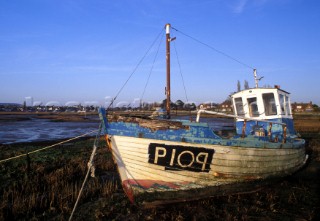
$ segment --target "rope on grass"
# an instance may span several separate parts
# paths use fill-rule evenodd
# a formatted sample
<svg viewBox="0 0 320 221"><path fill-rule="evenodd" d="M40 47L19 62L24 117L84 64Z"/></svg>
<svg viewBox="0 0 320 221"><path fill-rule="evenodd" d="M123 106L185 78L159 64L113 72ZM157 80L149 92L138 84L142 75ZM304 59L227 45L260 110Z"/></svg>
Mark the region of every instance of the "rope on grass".
<svg viewBox="0 0 320 221"><path fill-rule="evenodd" d="M43 148L29 152L25 154L23 154L16 156L1 160L0 159L0 163L2 163L10 160L19 158L25 156L29 154L29 155L34 153L39 152L43 150L45 150L56 146L70 141L75 140L82 137L86 136L93 133L97 132L99 130L94 130L92 131L91 131L87 133L80 135L76 137L71 138L67 140L63 141L60 142Z"/></svg>
<svg viewBox="0 0 320 221"><path fill-rule="evenodd" d="M97 133L95 141L94 140L93 150L89 160L88 165L87 163L88 169L85 178L83 182L80 190L76 201L70 216L69 219L69 221L71 221L74 213L75 211L83 191L85 185L89 175L89 174L91 170L91 176L94 177L94 169L95 171L93 164L94 157L96 153L97 148L99 141L99 136L101 132L102 128L102 122L99 127L99 132Z"/></svg>

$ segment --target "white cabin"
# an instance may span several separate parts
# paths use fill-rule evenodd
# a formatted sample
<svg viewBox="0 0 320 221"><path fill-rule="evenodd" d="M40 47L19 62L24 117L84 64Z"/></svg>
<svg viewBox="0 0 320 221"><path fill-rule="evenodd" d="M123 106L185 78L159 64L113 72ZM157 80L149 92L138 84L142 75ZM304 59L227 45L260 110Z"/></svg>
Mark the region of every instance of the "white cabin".
<svg viewBox="0 0 320 221"><path fill-rule="evenodd" d="M260 130L264 130L263 134L267 134L269 130L271 134L272 131L277 137L278 136L283 133L284 127L286 131L285 137L287 135L295 135L295 131L293 125L293 121L291 105L289 93L283 90L276 86L275 88L257 88L247 89L236 93L231 96L234 108L234 112L237 117L236 122L237 134L254 135L256 129L259 125ZM276 123L274 125L270 128L270 123Z"/></svg>
<svg viewBox="0 0 320 221"><path fill-rule="evenodd" d="M232 95L232 99L234 106L234 110L236 115L241 117L259 119L266 119L264 120L274 119L287 118L292 119L292 113L290 100L289 93L285 91L278 88L254 88L241 91Z"/></svg>

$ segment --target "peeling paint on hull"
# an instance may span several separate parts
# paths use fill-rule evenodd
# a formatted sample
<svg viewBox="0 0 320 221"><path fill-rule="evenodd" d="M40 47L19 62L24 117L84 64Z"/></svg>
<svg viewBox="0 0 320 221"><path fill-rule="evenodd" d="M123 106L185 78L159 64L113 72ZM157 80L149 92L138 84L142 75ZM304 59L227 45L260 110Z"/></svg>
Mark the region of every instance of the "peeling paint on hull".
<svg viewBox="0 0 320 221"><path fill-rule="evenodd" d="M160 202L177 201L183 201L190 198L194 198L208 197L208 194L215 195L222 191L226 194L252 190L252 184L257 185L256 181L261 181L289 175L296 171L304 165L305 159L304 148L288 149L264 149L252 148L230 147L215 145L200 145L203 148L216 150L210 163L210 172L199 172L180 169L176 170L168 170L164 165L149 164L150 157L153 158L148 152L149 144L157 142L169 145L191 146L190 144L147 139L121 136L111 136L111 142L115 161L117 162L120 175L123 185L125 191L132 202L138 204L153 204L154 201ZM185 165L191 165L190 159ZM236 188L237 186L242 188Z"/></svg>
<svg viewBox="0 0 320 221"><path fill-rule="evenodd" d="M289 136L285 142L273 142L266 136L262 137L250 135L244 137L237 135L228 139L224 139L218 136L204 123L196 123L188 121L179 122L158 120L149 122L141 119L118 120L109 122L107 121L105 112L101 111L100 115L109 144L112 150L113 158L117 164L123 187L130 201L138 205L152 205L170 202L183 201L218 195L231 194L239 192L249 192L260 187L261 183L286 176L295 172L304 165L306 160L304 140Z"/></svg>

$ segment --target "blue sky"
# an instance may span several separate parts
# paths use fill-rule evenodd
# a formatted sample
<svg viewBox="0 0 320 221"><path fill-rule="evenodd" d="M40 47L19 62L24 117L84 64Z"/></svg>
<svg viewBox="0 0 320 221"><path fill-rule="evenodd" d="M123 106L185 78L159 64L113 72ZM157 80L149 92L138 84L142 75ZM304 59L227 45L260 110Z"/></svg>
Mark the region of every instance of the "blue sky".
<svg viewBox="0 0 320 221"><path fill-rule="evenodd" d="M34 102L67 104L79 102L85 104L103 104L115 96L162 29L167 22L180 31L172 30L171 37L178 37L172 46L172 100L186 100L180 72L182 73L189 102L223 102L231 92L236 91L238 79L242 84L246 79L250 86L254 86L252 70L196 42L181 33L187 34L209 45L258 70L258 76L265 76L259 85L280 85L282 89L289 91L293 102L312 102L320 105L320 1L316 0L142 0L119 0L115 1L103 0L0 0L0 102L22 102L31 97ZM143 100L148 102L164 100L165 70L165 47L163 39L158 55L155 60L158 41L117 98L118 103L132 102L141 97L151 69L152 70Z"/></svg>

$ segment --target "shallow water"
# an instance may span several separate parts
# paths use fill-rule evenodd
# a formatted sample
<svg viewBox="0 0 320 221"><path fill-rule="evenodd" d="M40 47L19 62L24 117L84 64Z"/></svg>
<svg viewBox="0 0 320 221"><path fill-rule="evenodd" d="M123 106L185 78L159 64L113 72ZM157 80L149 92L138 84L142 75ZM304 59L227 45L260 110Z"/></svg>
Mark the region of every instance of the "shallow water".
<svg viewBox="0 0 320 221"><path fill-rule="evenodd" d="M53 122L49 120L45 119L30 119L32 120L20 121L4 122L0 122L0 143L6 144L22 142L47 141L48 140L63 139L78 136L89 132L93 130L99 129L99 122ZM95 134L91 135L94 136Z"/></svg>
<svg viewBox="0 0 320 221"><path fill-rule="evenodd" d="M32 142L52 140L60 139L64 139L74 137L90 132L90 131L99 129L99 122L53 122L49 120L45 119L35 119L20 121L12 121L0 122L0 144L6 144L24 142ZM211 128L215 131L224 130L231 130L234 124L233 120L228 119L216 118L202 118L200 122L207 122ZM187 117L178 117L181 119L190 119ZM90 136L93 136L97 133L94 133Z"/></svg>

